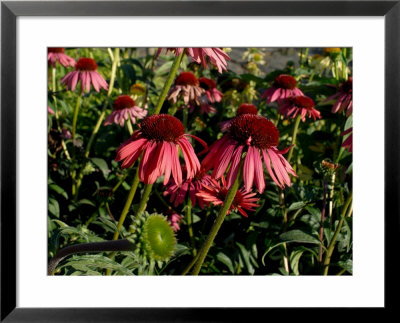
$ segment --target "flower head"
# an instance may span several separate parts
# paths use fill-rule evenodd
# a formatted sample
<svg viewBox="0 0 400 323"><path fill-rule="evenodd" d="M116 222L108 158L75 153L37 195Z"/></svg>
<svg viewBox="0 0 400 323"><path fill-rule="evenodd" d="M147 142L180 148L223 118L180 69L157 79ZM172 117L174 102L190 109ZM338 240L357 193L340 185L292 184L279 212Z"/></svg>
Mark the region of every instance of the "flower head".
<svg viewBox="0 0 400 323"><path fill-rule="evenodd" d="M222 187L216 179L212 179L212 185L204 185L204 188L198 193L196 195L204 200L208 204L210 203L217 206L221 206L224 202L229 189L226 184L224 176L221 179L222 183ZM227 213L228 215L231 212L236 210L244 216L249 217L245 211L254 211L259 205L255 203L260 199L254 197L257 193L252 193L246 192L245 188L241 188L241 189L237 191L235 197L231 206Z"/></svg>
<svg viewBox="0 0 400 323"><path fill-rule="evenodd" d="M222 100L223 94L217 89L217 85L215 81L211 79L203 77L202 76L199 80L200 85L205 91L205 93L210 103L220 102Z"/></svg>
<svg viewBox="0 0 400 323"><path fill-rule="evenodd" d="M78 82L81 82L81 88L82 92L84 91L89 92L91 84L98 93L101 88L108 90L108 85L104 79L97 71L97 65L96 61L90 58L80 58L75 65L75 71L70 72L65 76L61 79L61 83L65 84L69 90L74 91Z"/></svg>
<svg viewBox="0 0 400 323"><path fill-rule="evenodd" d="M266 99L266 103L270 103L275 101L279 99L284 99L288 98L292 96L296 96L303 95L302 91L297 88L297 82L291 75L281 74L275 78L273 85L262 94L262 99Z"/></svg>
<svg viewBox="0 0 400 323"><path fill-rule="evenodd" d="M108 116L103 124L104 125L119 124L122 128L124 125L126 120L130 118L133 124L135 124L137 119L143 119L147 114L147 110L141 108L136 105L134 100L130 96L126 95L121 95L114 100L113 107L113 112Z"/></svg>
<svg viewBox="0 0 400 323"><path fill-rule="evenodd" d="M57 62L65 67L70 67L68 66L74 67L75 64L75 60L69 56L64 53L64 48L50 48L49 46L48 51L48 63L55 67Z"/></svg>
<svg viewBox="0 0 400 323"><path fill-rule="evenodd" d="M203 168L200 169L193 178L184 180L181 185L177 185L174 181L170 180L164 193L162 194L165 196L170 195L170 203L174 202L174 207L177 207L178 205L183 203L188 192L190 197L192 205L195 206L197 201L201 209L205 208L204 207L204 202L201 198L195 195L206 185L213 185L212 179L210 175L206 174ZM186 171L186 167L182 166L183 175Z"/></svg>
<svg viewBox="0 0 400 323"><path fill-rule="evenodd" d="M190 136L196 139L205 145L203 141L196 137L191 135L185 134L185 129L181 122L175 117L165 114L159 114L150 116L143 119L139 125L140 129L134 132L130 138L118 148L117 152L116 161L124 160L121 166L122 169L130 167L139 157L143 153L139 167L139 179L146 184L153 184L159 176L164 175L164 185L167 184L172 174L173 179L178 186L182 183L182 170L179 161L179 150L180 148L185 161L187 172L186 179L193 178L200 168L200 164L192 146L185 136Z"/></svg>
<svg viewBox="0 0 400 323"><path fill-rule="evenodd" d="M236 112L236 116L238 116L244 114L252 114L257 115L258 111L256 106L252 104L244 103L242 103L239 107ZM222 132L226 132L228 130L231 123L233 119L225 121L219 123L219 127L220 126Z"/></svg>
<svg viewBox="0 0 400 323"><path fill-rule="evenodd" d="M346 116L350 116L352 112L352 77L349 77L348 80L341 84L339 88L337 93L329 97L324 102L328 102L332 100L336 100L332 108L332 113L339 113L345 110L346 110Z"/></svg>
<svg viewBox="0 0 400 323"><path fill-rule="evenodd" d="M190 103L200 105L200 100L201 96L205 93L204 89L200 87L199 81L193 73L189 72L183 72L175 79L175 84L170 90L169 94L168 99L174 103L176 103L179 98L182 98L187 107Z"/></svg>
<svg viewBox="0 0 400 323"><path fill-rule="evenodd" d="M174 231L176 232L180 230L179 222L180 223L182 219L182 216L180 215L175 211L171 209L170 209L166 212L168 220L173 230Z"/></svg>
<svg viewBox="0 0 400 323"><path fill-rule="evenodd" d="M319 111L315 109L315 105L313 100L306 96L296 96L280 101L279 109L278 112L286 117L294 118L298 115L300 115L303 122L305 122L306 116L311 117L315 120L321 118L321 115Z"/></svg>
<svg viewBox="0 0 400 323"><path fill-rule="evenodd" d="M227 71L227 59L229 62L230 58L221 48L166 48L166 50L173 51L177 57L185 50L185 54L191 57L193 61L199 64L202 64L205 69L207 67L208 59L218 70L221 74L223 70ZM156 55L157 57L164 48L159 48Z"/></svg>
<svg viewBox="0 0 400 323"><path fill-rule="evenodd" d="M277 147L279 140L279 131L272 122L262 116L251 114L243 114L232 119L229 127L227 133L210 147L209 152L202 162L202 166L207 170L213 169L212 176L217 179L222 177L229 166L227 177L228 189L232 185L236 177L241 164L242 154L245 153L243 168L243 176L246 192L250 192L251 188L254 183L260 193L264 192L265 184L263 166L261 155L272 179L279 187L283 188L285 184L289 186L291 185L289 174L296 176L295 172L283 156L288 150L279 151Z"/></svg>

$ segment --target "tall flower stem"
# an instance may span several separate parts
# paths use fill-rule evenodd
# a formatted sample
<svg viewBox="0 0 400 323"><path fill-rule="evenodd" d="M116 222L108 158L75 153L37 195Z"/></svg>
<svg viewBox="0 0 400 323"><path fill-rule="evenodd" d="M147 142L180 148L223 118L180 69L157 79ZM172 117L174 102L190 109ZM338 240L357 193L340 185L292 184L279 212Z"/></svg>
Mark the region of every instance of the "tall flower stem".
<svg viewBox="0 0 400 323"><path fill-rule="evenodd" d="M57 128L60 134L62 133L62 130L60 125L58 109L57 104L57 100L55 94L56 90L57 92L56 79L56 67L53 66L52 69L52 90L53 94L52 95L54 102L55 111L55 115L57 126ZM71 158L64 140L61 136L61 144L65 155L67 159L67 160L71 160Z"/></svg>
<svg viewBox="0 0 400 323"><path fill-rule="evenodd" d="M185 50L183 49L180 55L176 56L171 69L167 78L166 82L160 95L156 106L154 111L153 114L159 114L160 111L167 95L169 90L170 89L183 57Z"/></svg>
<svg viewBox="0 0 400 323"><path fill-rule="evenodd" d="M81 91L81 92L77 99L74 111L72 126L72 140L75 141L76 137L76 127L79 111L83 95L83 91Z"/></svg>
<svg viewBox="0 0 400 323"><path fill-rule="evenodd" d="M142 197L135 214L136 219L145 209L150 195L153 185L154 184L145 184L143 194L142 192Z"/></svg>
<svg viewBox="0 0 400 323"><path fill-rule="evenodd" d="M287 160L289 164L292 157L294 149L294 146L296 142L296 139L299 128L299 125L301 121L301 117L302 116L298 115L295 121L294 127L293 130L292 139L291 144L293 145L289 152L289 153Z"/></svg>
<svg viewBox="0 0 400 323"><path fill-rule="evenodd" d="M105 116L106 112L106 108L108 107L110 98L113 90L116 74L117 67L119 62L119 55L120 49L115 47L113 56L111 57L112 61L111 73L108 91L107 94L107 98L103 106L102 111L94 128L85 150L85 157L87 158L89 155L91 147L97 134Z"/></svg>
<svg viewBox="0 0 400 323"><path fill-rule="evenodd" d="M241 168L240 166L238 173L234 182L232 186L229 190L227 194L223 205L220 210L214 223L208 235L199 252L198 260L197 261L192 272L193 275L198 275L205 259L212 244L225 218L227 213L233 202L235 197L238 190L241 179Z"/></svg>
<svg viewBox="0 0 400 323"><path fill-rule="evenodd" d="M134 197L139 183L139 167L138 165L135 175L126 201L123 209L120 216L115 233L114 232L113 240L117 240L119 236L120 231L127 215L128 213Z"/></svg>
<svg viewBox="0 0 400 323"><path fill-rule="evenodd" d="M324 261L323 274L324 275L328 275L329 268L330 262L336 243L337 238L340 232L346 217L346 214L352 212L352 208L350 205L352 202L353 193L351 192L343 208L342 212L341 217L338 224L334 234L328 247L326 253Z"/></svg>
<svg viewBox="0 0 400 323"><path fill-rule="evenodd" d="M187 199L186 210L186 218L188 227L188 231L190 240L192 247L192 252L195 257L197 253L194 237L193 231L192 220L192 214L191 212L192 208L192 204L190 196L189 195Z"/></svg>
<svg viewBox="0 0 400 323"><path fill-rule="evenodd" d="M116 73L117 66L119 62L119 48L115 48L113 57L111 57L112 61L111 73L110 82L107 94L107 97L103 105L102 112L101 112L94 128L90 137L84 153L85 158L88 158L90 153L91 148L95 140L97 134L104 119L106 112L106 108L108 107L113 89ZM74 194L73 193L75 202L78 197L80 187L82 182L83 176L83 172L84 164L79 171L76 181L76 186Z"/></svg>

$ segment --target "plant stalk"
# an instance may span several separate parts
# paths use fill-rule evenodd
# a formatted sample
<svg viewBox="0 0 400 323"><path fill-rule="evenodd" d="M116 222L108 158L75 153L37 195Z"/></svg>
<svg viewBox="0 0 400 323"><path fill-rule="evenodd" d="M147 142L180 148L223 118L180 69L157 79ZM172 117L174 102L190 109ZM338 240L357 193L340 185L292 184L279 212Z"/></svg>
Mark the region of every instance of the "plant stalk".
<svg viewBox="0 0 400 323"><path fill-rule="evenodd" d="M198 275L202 266L206 256L225 218L229 209L231 206L238 190L241 179L241 169L239 169L238 173L234 182L232 186L229 190L227 194L223 205L220 210L214 223L206 239L199 252L199 257L196 263L192 272L193 275Z"/></svg>
<svg viewBox="0 0 400 323"><path fill-rule="evenodd" d="M294 148L296 143L296 139L299 128L299 125L301 120L301 116L299 114L296 118L293 130L292 139L291 144L292 146L289 152L289 153L287 160L289 164L293 154Z"/></svg>

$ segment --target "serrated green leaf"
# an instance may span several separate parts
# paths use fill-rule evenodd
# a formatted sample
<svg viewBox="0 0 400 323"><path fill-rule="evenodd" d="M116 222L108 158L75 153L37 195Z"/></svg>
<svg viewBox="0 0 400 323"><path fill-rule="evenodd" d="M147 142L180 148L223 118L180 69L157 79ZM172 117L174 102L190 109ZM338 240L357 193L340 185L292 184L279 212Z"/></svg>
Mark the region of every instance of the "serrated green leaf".
<svg viewBox="0 0 400 323"><path fill-rule="evenodd" d="M95 270L96 268L105 269L110 269L120 274L125 275L133 275L131 271L123 267L123 266L107 257L100 255L84 255L80 256L74 256L67 262L58 268L63 268L69 266L82 270L86 267L90 268L91 270Z"/></svg>

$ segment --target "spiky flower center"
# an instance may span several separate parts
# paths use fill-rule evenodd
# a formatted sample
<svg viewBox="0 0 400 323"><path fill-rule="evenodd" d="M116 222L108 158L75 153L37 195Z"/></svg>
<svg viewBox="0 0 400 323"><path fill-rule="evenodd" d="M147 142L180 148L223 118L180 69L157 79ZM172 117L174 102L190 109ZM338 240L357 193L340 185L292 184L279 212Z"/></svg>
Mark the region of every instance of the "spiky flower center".
<svg viewBox="0 0 400 323"><path fill-rule="evenodd" d="M237 207L241 205L243 201L243 194L238 190L236 193L236 194L232 203L232 207ZM216 197L221 201L225 201L226 195L227 197L228 190L226 187L222 187L217 193L217 195Z"/></svg>
<svg viewBox="0 0 400 323"><path fill-rule="evenodd" d="M185 131L183 124L176 118L172 116L165 114L161 114L157 115L153 115L146 118L140 123L141 131L146 138L150 140L174 142L175 143L184 135Z"/></svg>
<svg viewBox="0 0 400 323"><path fill-rule="evenodd" d="M90 58L80 58L76 64L75 66L76 70L83 71L93 71L97 70L97 65L96 61Z"/></svg>
<svg viewBox="0 0 400 323"><path fill-rule="evenodd" d="M284 74L280 74L282 75L277 76L274 81L274 86L279 88L292 90L296 87L297 83L295 79L292 76Z"/></svg>
<svg viewBox="0 0 400 323"><path fill-rule="evenodd" d="M244 114L255 114L255 116L258 112L256 106L252 104L244 103L240 105L237 111L237 114L238 116Z"/></svg>
<svg viewBox="0 0 400 323"><path fill-rule="evenodd" d="M64 51L64 48L50 48L49 46L48 51L50 53L64 53L65 49Z"/></svg>
<svg viewBox="0 0 400 323"><path fill-rule="evenodd" d="M238 116L232 120L229 130L230 136L235 140L244 145L250 145L256 147L260 149L266 149L272 146L277 146L279 139L279 132L273 123L264 117L256 115L250 114L243 114Z"/></svg>
<svg viewBox="0 0 400 323"><path fill-rule="evenodd" d="M211 90L215 88L216 88L217 85L215 81L211 79L203 77L202 77L198 79L201 87L206 90Z"/></svg>
<svg viewBox="0 0 400 323"><path fill-rule="evenodd" d="M130 96L126 95L122 95L118 97L117 98L113 104L114 110L121 110L133 107L134 105L135 107L135 102Z"/></svg>
<svg viewBox="0 0 400 323"><path fill-rule="evenodd" d="M296 96L289 99L289 101L295 106L299 108L300 108L309 109L307 110L313 109L315 105L313 100L311 98L304 96Z"/></svg>
<svg viewBox="0 0 400 323"><path fill-rule="evenodd" d="M343 83L341 87L342 92L348 93L348 94L352 93L352 77L349 77L348 80Z"/></svg>
<svg viewBox="0 0 400 323"><path fill-rule="evenodd" d="M189 72L183 72L176 78L175 83L177 85L182 85L180 86L188 85L195 86L199 86L199 81L193 73Z"/></svg>

